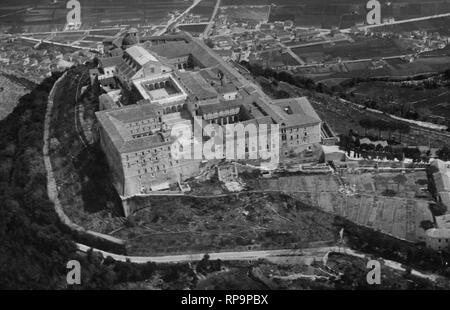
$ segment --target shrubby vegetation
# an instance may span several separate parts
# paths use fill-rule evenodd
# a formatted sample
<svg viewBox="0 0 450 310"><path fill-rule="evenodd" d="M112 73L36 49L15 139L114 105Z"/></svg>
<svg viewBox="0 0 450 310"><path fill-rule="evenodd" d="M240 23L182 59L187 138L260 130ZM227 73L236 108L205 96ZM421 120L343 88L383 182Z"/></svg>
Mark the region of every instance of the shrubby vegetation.
<svg viewBox="0 0 450 310"><path fill-rule="evenodd" d="M421 162L428 162L430 159L430 151L423 154L417 147L405 147L400 145L395 141L387 139L388 145L384 146L380 143L376 145L376 142L370 144L361 142L362 137L352 131L347 135L340 135L339 145L350 157L350 151L354 152L355 157L361 157L365 159L374 158L392 160L397 160L401 161L405 158L409 158L418 163ZM366 138L372 141L377 141L378 137L364 136Z"/></svg>
<svg viewBox="0 0 450 310"><path fill-rule="evenodd" d="M81 285L72 288L111 288L118 284L133 281L142 281L157 273L162 279L162 288L176 288L195 287L197 277L192 277L191 267L187 264L172 266L157 266L153 264L140 265L116 262L109 258L105 259L91 252L86 255L77 254L73 239L91 245L102 246L98 242L71 232L61 223L48 196L46 187L47 181L42 152L43 144L43 128L49 92L60 74L56 74L45 80L30 93L22 97L14 111L4 120L0 122L0 289L68 289L66 282L66 265L69 260L80 260L82 270Z"/></svg>
<svg viewBox="0 0 450 310"><path fill-rule="evenodd" d="M326 89L324 85L320 83L316 86L315 82L311 79L296 75L295 76L288 72L284 71L279 72L270 68L264 68L258 64L253 64L243 61L239 63L249 70L255 77L262 76L266 78L273 78L273 79L291 84L301 88L304 88L310 90L315 90L321 92L326 92ZM261 86L264 88L264 85Z"/></svg>
<svg viewBox="0 0 450 310"><path fill-rule="evenodd" d="M447 262L450 262L450 252L439 253L421 244L412 244L381 233L365 227L359 226L343 218L337 217L336 225L344 228L345 236L350 247L375 256L396 261L418 269L430 271L446 275L450 274L447 268Z"/></svg>
<svg viewBox="0 0 450 310"><path fill-rule="evenodd" d="M389 139L391 139L392 132L398 132L400 135L400 143L401 141L401 135L410 133L410 125L396 121L388 121L380 119L374 119L366 118L361 120L360 120L359 124L367 131L369 129L373 129L378 130L379 135L377 136L380 137L382 132L389 132Z"/></svg>
<svg viewBox="0 0 450 310"><path fill-rule="evenodd" d="M278 82L285 82L300 88L335 96L358 103L367 108L376 109L383 112L414 120L420 119L420 115L411 105L403 103L394 104L392 95L386 95L375 98L368 98L364 100L357 100L353 92L349 93L345 91L361 83L377 81L386 82L405 82L418 81L419 85L413 86L418 89L431 89L450 85L450 70L439 73L415 75L417 76L395 78L397 77L365 78L352 78L338 84L330 86L321 82L316 82L313 80L297 74L293 74L287 71L279 71L269 68L261 66L260 64L241 61L241 65L248 69L252 75L272 80L271 82L265 81L260 82L262 89L267 93L272 95L276 98L285 98L290 95L283 91L278 91L276 88ZM450 132L450 125L448 129Z"/></svg>
<svg viewBox="0 0 450 310"><path fill-rule="evenodd" d="M23 289L56 288L61 287L61 280L64 273L67 260L75 254L75 246L61 230L59 220L47 196L46 187L46 175L42 157L43 137L43 121L45 116L48 94L58 75L47 79L30 93L22 97L17 107L4 121L0 122L0 260L0 289Z"/></svg>
<svg viewBox="0 0 450 310"><path fill-rule="evenodd" d="M443 146L437 153L439 159L446 161L450 161L450 148L447 146Z"/></svg>

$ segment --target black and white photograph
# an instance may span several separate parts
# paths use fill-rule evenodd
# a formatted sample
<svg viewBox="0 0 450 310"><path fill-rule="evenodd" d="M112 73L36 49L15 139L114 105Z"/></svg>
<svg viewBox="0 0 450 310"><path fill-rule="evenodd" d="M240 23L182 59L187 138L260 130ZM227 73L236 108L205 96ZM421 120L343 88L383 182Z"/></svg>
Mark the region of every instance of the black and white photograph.
<svg viewBox="0 0 450 310"><path fill-rule="evenodd" d="M399 291L450 290L450 0L0 0L0 291L145 291L145 299L156 294L176 306L231 307L238 305L277 306L283 299L300 298L305 291Z"/></svg>

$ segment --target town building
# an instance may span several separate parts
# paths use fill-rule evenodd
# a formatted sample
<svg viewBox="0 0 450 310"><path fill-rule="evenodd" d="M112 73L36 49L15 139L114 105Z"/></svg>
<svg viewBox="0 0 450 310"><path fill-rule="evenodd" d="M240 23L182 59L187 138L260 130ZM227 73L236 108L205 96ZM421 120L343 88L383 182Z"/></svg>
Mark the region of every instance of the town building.
<svg viewBox="0 0 450 310"><path fill-rule="evenodd" d="M450 245L450 229L431 228L433 229L428 229L425 234L426 236L426 245L432 249L439 251L448 249Z"/></svg>
<svg viewBox="0 0 450 310"><path fill-rule="evenodd" d="M450 162L446 162L437 159L432 161L430 165L434 170L433 177L435 188L437 201L447 207L447 209L450 209Z"/></svg>

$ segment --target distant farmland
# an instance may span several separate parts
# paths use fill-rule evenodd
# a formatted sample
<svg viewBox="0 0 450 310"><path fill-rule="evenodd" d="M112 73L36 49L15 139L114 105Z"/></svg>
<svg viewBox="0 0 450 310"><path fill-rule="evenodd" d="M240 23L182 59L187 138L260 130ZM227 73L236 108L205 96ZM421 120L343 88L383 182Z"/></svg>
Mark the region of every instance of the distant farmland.
<svg viewBox="0 0 450 310"><path fill-rule="evenodd" d="M250 7L252 6L233 6L231 7L222 7L220 13L222 15L226 15L229 20L238 19L248 19L258 21L268 21L270 12L270 7L268 6Z"/></svg>
<svg viewBox="0 0 450 310"><path fill-rule="evenodd" d="M326 28L337 26L344 28L352 26L355 22L364 21L366 12L365 5L367 1L353 0L328 0L324 1L312 0L223 0L221 5L269 5L274 4L271 10L270 21L283 20L293 20L297 26L312 26ZM390 5L387 5L388 1L382 1L382 17L393 17L398 20L445 13L450 12L450 2L444 0L429 2L425 2L416 0L408 1L393 0L389 1Z"/></svg>
<svg viewBox="0 0 450 310"><path fill-rule="evenodd" d="M83 29L108 26L120 24L141 25L156 25L167 22L170 18L169 13L177 11L182 11L191 5L192 1L182 0L143 0L129 1L125 6L123 0L117 0L107 1L103 0L97 1L81 0ZM67 10L64 2L53 5L36 5L32 11L27 13L18 10L17 8L13 9L2 8L3 11L10 14L0 19L0 29L8 31L15 29L15 32L27 31L32 32L50 31L62 28L65 22L65 17ZM31 4L35 5L34 0Z"/></svg>
<svg viewBox="0 0 450 310"><path fill-rule="evenodd" d="M402 87L397 86L384 82L372 82L368 83L361 83L352 90L356 96L366 98L378 98L380 94L393 96L393 100L399 104L407 104L407 106L411 106L422 115L433 115L445 117L450 119L450 110L449 106L450 96L450 91L446 88L442 87L431 89L424 88Z"/></svg>
<svg viewBox="0 0 450 310"><path fill-rule="evenodd" d="M381 31L402 32L409 32L417 30L432 32L438 32L443 35L450 35L450 17L444 17L442 18L438 18L420 21L385 26L381 27L373 28L372 31L377 32Z"/></svg>
<svg viewBox="0 0 450 310"><path fill-rule="evenodd" d="M349 60L370 58L385 57L393 56L410 53L410 52L400 47L395 40L389 39L382 39L377 38L373 39L367 39L356 41L355 43L339 42L333 45L328 44L326 45L319 45L307 47L299 47L292 50L301 57L308 57L310 53L316 56L321 55L326 59L332 59L338 57Z"/></svg>
<svg viewBox="0 0 450 310"><path fill-rule="evenodd" d="M201 33L205 30L206 26L206 24L195 24L193 25L183 25L178 27L180 30L188 32L194 35L200 34Z"/></svg>
<svg viewBox="0 0 450 310"><path fill-rule="evenodd" d="M214 9L215 3L216 5L216 0L203 0L203 1L199 3L196 7L191 10L191 13L197 15L199 15L203 17L208 17L209 19L212 15Z"/></svg>

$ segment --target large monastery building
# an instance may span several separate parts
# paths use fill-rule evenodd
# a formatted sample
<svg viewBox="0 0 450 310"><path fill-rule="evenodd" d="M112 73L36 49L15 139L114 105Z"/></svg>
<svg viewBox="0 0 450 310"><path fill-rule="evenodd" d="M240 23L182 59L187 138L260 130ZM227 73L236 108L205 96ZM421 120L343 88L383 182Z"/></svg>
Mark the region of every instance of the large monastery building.
<svg viewBox="0 0 450 310"><path fill-rule="evenodd" d="M106 155L113 177L114 186L123 198L160 189L198 175L206 158L185 159L173 158L173 148L180 148L174 128L185 133L192 133L195 126L241 124L267 125L278 124L280 145L277 156L282 159L295 156L307 162L316 160L320 150L322 121L306 98L296 98L273 100L266 96L258 87L247 80L229 64L202 43L186 34L149 38L140 40L128 34L125 39L105 43L105 57L99 60L99 68L91 71L92 80L99 83L104 91L100 98L100 111L96 113L99 124L99 134L102 148ZM194 137L191 142L194 146L205 140ZM245 153L251 151L249 145L245 143Z"/></svg>

